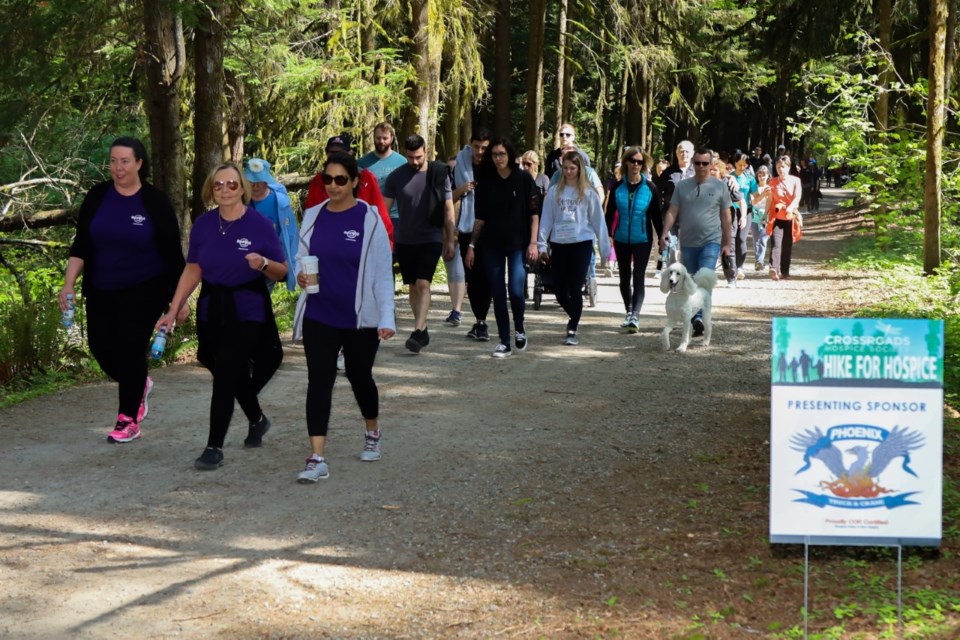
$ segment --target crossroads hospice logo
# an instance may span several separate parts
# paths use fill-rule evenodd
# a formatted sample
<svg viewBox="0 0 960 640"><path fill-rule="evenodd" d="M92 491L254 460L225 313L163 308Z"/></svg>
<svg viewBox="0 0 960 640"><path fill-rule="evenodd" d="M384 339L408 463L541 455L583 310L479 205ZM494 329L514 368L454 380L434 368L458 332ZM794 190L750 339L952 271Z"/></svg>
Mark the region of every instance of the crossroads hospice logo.
<svg viewBox="0 0 960 640"><path fill-rule="evenodd" d="M793 502L807 503L822 508L828 506L846 509L896 508L920 503L909 499L920 491L903 492L892 484L885 486L881 483L881 476L886 470L887 483L907 480L892 464L899 458L902 471L919 480L918 474L910 467L910 453L924 447L924 436L916 430L896 426L891 430L865 424L843 424L829 427L825 433L818 427L794 433L790 439L791 449L802 454L803 466L793 474L811 480L806 489L793 488L804 497L798 498Z"/></svg>

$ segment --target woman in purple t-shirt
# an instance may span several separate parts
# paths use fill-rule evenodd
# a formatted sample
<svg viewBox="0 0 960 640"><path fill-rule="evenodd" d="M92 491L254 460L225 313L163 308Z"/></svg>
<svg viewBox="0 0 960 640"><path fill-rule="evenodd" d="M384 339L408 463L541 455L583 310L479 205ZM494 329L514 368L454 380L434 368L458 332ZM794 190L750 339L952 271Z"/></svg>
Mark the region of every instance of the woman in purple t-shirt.
<svg viewBox="0 0 960 640"><path fill-rule="evenodd" d="M147 400L154 383L147 373L146 351L157 318L165 311L184 266L177 217L167 196L146 181L149 176L148 158L143 143L135 138L123 137L115 140L110 147L110 179L91 188L80 207L75 238L71 247L63 285L59 295L60 310L66 310L68 295L76 295L76 283L82 272L89 348L103 371L119 384L118 420L106 439L113 443L130 442L141 437L140 424L148 412Z"/></svg>
<svg viewBox="0 0 960 640"><path fill-rule="evenodd" d="M198 359L213 375L209 434L206 448L194 464L198 470L214 470L223 464L222 449L232 416L235 397L249 421L249 431L243 445L258 448L270 425L259 404L258 394L279 367L282 351L265 278L275 281L282 280L288 271L280 243L271 223L249 206L252 190L250 183L234 163L223 163L210 173L202 188L203 201L218 206L197 219L191 231L186 265L171 303L171 309L156 325L172 328L176 315L184 306L197 285L202 283L197 309Z"/></svg>
<svg viewBox="0 0 960 640"><path fill-rule="evenodd" d="M372 369L380 341L390 339L395 333L393 273L388 233L376 207L354 197L360 175L356 160L346 152L329 155L320 176L326 188L329 199L304 211L298 259L311 255L318 259L317 293L307 294L307 276L299 272L297 282L304 290L297 304L294 327L294 340L302 336L308 371L306 414L311 454L297 480L304 485L330 476L324 450L329 421L338 354L342 347L346 374L365 422L365 444L359 458L364 461L378 461L381 457L381 433L378 425L379 407L378 389L372 375Z"/></svg>

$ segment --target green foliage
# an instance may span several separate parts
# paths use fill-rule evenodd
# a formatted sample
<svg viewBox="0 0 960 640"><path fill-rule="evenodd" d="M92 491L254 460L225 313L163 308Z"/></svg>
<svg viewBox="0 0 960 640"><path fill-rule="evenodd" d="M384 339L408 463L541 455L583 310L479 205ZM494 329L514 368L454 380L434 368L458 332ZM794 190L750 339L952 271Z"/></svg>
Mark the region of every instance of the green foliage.
<svg viewBox="0 0 960 640"><path fill-rule="evenodd" d="M57 305L48 300L41 303L22 305L11 304L0 307L0 387L5 388L15 380L25 380L37 374L42 374L79 366L86 357L79 345L79 324L69 331L63 329L60 324L61 314Z"/></svg>

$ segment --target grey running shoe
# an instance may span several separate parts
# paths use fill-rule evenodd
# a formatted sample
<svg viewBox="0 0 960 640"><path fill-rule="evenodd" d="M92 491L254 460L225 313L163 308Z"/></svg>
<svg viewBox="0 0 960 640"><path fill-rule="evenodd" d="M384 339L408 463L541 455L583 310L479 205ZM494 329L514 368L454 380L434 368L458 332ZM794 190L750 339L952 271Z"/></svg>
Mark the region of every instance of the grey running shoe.
<svg viewBox="0 0 960 640"><path fill-rule="evenodd" d="M378 432L374 435L375 432L366 431L364 438L364 448L360 454L360 461L378 461L382 458L381 447L382 435Z"/></svg>
<svg viewBox="0 0 960 640"><path fill-rule="evenodd" d="M215 470L224 464L224 456L222 451L213 447L206 447L200 457L196 459L194 465L197 470Z"/></svg>
<svg viewBox="0 0 960 640"><path fill-rule="evenodd" d="M528 342L526 337L525 332L517 332L515 336L515 345L518 351L523 351L527 348Z"/></svg>
<svg viewBox="0 0 960 640"><path fill-rule="evenodd" d="M563 345L571 346L575 346L579 344L579 339L576 331L568 331Z"/></svg>
<svg viewBox="0 0 960 640"><path fill-rule="evenodd" d="M631 334L637 333L639 328L639 318L635 315L631 315L629 321L627 325L627 332Z"/></svg>
<svg viewBox="0 0 960 640"><path fill-rule="evenodd" d="M513 354L509 345L502 344L498 344L493 353L492 352L492 357L497 358L504 358L509 357Z"/></svg>
<svg viewBox="0 0 960 640"><path fill-rule="evenodd" d="M629 327L630 322L633 317L632 313L630 312L626 312L624 320L621 324L620 326L621 328L625 328Z"/></svg>
<svg viewBox="0 0 960 640"><path fill-rule="evenodd" d="M337 357L336 367L339 372L345 369L345 360L344 355L342 349L341 349Z"/></svg>
<svg viewBox="0 0 960 640"><path fill-rule="evenodd" d="M329 477L329 471L328 466L324 459L311 456L306 462L304 470L299 473L296 481L301 484L306 484L315 483L320 479L324 479Z"/></svg>

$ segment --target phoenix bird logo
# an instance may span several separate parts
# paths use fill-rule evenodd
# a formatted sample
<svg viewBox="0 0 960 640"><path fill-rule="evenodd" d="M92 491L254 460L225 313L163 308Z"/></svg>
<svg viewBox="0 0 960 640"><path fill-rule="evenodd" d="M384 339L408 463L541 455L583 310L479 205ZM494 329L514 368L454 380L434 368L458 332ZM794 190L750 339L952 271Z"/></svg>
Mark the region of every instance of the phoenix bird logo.
<svg viewBox="0 0 960 640"><path fill-rule="evenodd" d="M879 485L879 477L895 458L903 457L902 469L917 478L916 473L909 467L910 452L922 447L924 438L918 431L895 426L872 451L862 444L847 449L846 453L854 455L855 459L848 468L844 463L843 453L829 436L824 435L819 426L793 435L790 442L792 449L803 453L804 466L795 473L800 474L810 469L813 460L820 460L833 476L833 480L820 482L821 487L842 498L873 498L879 495L894 492Z"/></svg>

